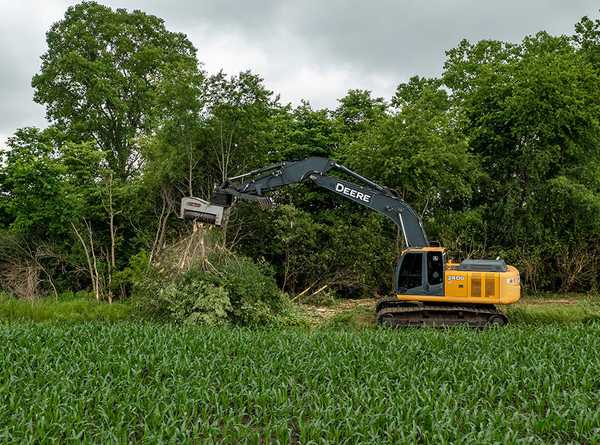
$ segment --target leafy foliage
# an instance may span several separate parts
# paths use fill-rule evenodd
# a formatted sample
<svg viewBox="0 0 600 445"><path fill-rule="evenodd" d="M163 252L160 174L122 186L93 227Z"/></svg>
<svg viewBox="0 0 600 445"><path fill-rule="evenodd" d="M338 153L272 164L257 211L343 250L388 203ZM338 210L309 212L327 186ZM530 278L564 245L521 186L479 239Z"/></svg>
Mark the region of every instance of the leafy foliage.
<svg viewBox="0 0 600 445"><path fill-rule="evenodd" d="M190 233L190 227L175 218L181 196L209 197L215 185L232 176L282 160L318 156L331 157L397 193L421 215L430 238L441 240L455 258L501 256L525 272L527 286L534 290L589 290L598 288L600 264L600 20L583 17L570 36L553 36L543 31L515 43L496 41L463 42L448 51L443 74L438 78L413 77L399 85L391 98L374 97L370 91L351 89L334 109L315 109L306 101L294 107L281 101L255 72L205 74L199 67L195 49L183 34L168 30L160 18L138 11L115 10L87 0L67 9L64 17L50 28L40 71L33 77L34 99L45 106L51 125L48 129L22 128L11 137L8 150L0 154L0 246L18 243L9 260L0 257L0 277L7 263L15 270L30 270L35 294L93 289L99 299L123 298L164 259L166 247ZM274 308L251 296L260 292L274 293L253 267L267 262L279 288L293 294L325 288L342 296L387 293L395 257L402 251L402 236L384 220L306 183L273 193L279 207L267 213L248 206L238 206L227 224L225 242L230 249L252 260L223 265L231 270L228 280L205 277L194 292L189 281L175 282L166 294L187 300L176 319L205 311L201 302L180 295L207 294L215 305L229 299L228 319L252 324ZM257 280L234 283L235 272Z"/></svg>
<svg viewBox="0 0 600 445"><path fill-rule="evenodd" d="M134 295L137 306L142 314L183 323L216 325L230 322L241 325L260 325L276 323L296 323L286 295L280 291L270 272L269 267L264 264L257 264L250 259L225 250L215 249L204 260L194 263L189 269L182 272L166 268L164 264L159 267L151 267L135 285Z"/></svg>
<svg viewBox="0 0 600 445"><path fill-rule="evenodd" d="M232 309L228 292L223 287L217 287L212 284L197 278L188 272L180 282L169 284L158 291L158 298L164 301L165 308L170 314L170 318L176 321L181 321L185 323L196 324L215 325L225 323Z"/></svg>
<svg viewBox="0 0 600 445"><path fill-rule="evenodd" d="M41 72L34 76L32 83L35 90L35 100L47 106L47 117L74 138L94 140L106 153L111 168L124 180L135 170L135 138L155 129L171 108L183 98L197 98L200 77L195 49L183 34L166 31L163 20L137 10L132 12L121 9L114 10L94 2L83 2L67 9L64 19L54 24L47 34L48 51L42 56Z"/></svg>
<svg viewBox="0 0 600 445"><path fill-rule="evenodd" d="M555 267L560 276L578 260L563 262L551 260L561 251L570 250L598 239L600 226L595 225L599 187L596 167L600 155L599 94L600 77L584 52L578 51L566 36L554 37L542 32L524 39L520 45L485 40L472 45L465 41L448 53L444 79L453 92L453 98L463 117L460 122L463 132L468 135L470 148L479 161L484 176L472 203L482 208L486 224L485 237L490 246L523 246L532 252L539 248L546 253L543 267L548 273ZM531 257L515 257L518 263L529 262Z"/></svg>

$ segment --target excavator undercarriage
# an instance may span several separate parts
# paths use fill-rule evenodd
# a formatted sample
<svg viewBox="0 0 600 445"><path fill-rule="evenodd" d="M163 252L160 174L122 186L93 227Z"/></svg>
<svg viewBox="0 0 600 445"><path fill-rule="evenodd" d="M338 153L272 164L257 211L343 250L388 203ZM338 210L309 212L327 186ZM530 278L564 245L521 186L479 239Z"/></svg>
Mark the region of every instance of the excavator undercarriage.
<svg viewBox="0 0 600 445"><path fill-rule="evenodd" d="M485 327L495 325L500 326L508 323L508 318L493 305L485 305L467 304L459 305L413 301L401 301L393 297L386 297L379 300L376 307L376 319L378 324L385 327L422 326L441 327L459 325L474 327Z"/></svg>

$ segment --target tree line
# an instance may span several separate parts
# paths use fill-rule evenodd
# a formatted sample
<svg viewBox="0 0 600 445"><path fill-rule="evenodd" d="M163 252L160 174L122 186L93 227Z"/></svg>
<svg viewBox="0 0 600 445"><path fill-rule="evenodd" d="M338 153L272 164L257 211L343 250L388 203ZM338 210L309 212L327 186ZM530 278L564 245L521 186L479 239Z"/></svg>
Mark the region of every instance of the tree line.
<svg viewBox="0 0 600 445"><path fill-rule="evenodd" d="M598 290L600 247L600 19L581 18L571 35L554 36L542 31L515 43L487 40L461 43L447 51L442 74L434 79L416 76L399 84L392 98L375 98L369 90L349 90L334 109L314 109L307 100L296 106L282 102L255 72L209 74L200 67L201 56L184 34L167 30L162 19L139 11L115 10L94 2L83 2L67 9L64 18L50 28L39 72L33 78L34 100L46 108L48 128L21 127L10 139L0 161L0 287L14 294L27 297L88 289L100 300L130 296L135 276L159 261L165 249L190 233L192 227L176 218L181 196L209 197L214 184L228 177L281 160L318 156L331 157L369 178L396 190L422 217L430 238L439 240L455 258L500 256L524 272L526 287L534 291L591 291ZM246 204L236 207L221 242L229 249L271 268L281 289L293 295L326 286L344 297L389 292L394 259L404 247L396 228L380 217L308 184L277 191L275 208L267 211Z"/></svg>

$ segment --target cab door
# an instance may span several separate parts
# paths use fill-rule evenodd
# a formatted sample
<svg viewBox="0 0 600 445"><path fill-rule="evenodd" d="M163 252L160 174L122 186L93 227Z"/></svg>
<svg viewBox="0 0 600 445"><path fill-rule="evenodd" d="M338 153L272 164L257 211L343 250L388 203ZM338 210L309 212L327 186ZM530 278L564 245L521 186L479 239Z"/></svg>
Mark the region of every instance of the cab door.
<svg viewBox="0 0 600 445"><path fill-rule="evenodd" d="M423 295L444 295L444 263L442 251L414 252L404 252L397 269L396 289L400 294Z"/></svg>
<svg viewBox="0 0 600 445"><path fill-rule="evenodd" d="M406 252L402 255L397 268L396 289L399 293L408 294L424 294L423 271L426 266L423 261L423 252Z"/></svg>

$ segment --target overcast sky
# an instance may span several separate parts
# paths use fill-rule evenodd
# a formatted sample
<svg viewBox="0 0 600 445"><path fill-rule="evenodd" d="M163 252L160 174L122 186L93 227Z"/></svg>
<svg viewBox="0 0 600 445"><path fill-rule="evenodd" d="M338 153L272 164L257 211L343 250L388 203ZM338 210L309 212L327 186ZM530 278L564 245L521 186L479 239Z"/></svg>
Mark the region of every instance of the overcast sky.
<svg viewBox="0 0 600 445"><path fill-rule="evenodd" d="M264 77L267 87L280 94L283 101L295 103L304 98L316 107L335 107L337 99L351 88L369 89L379 96L390 98L397 84L413 75L436 75L441 72L445 50L452 48L463 38L474 40L489 38L519 42L525 35L545 30L553 34L571 33L574 25L584 14L598 19L599 0L429 0L259 0L253 1L195 0L107 0L100 2L115 7L140 9L163 18L168 29L186 33L197 49L199 58L208 72L215 72L222 68L229 73L250 69ZM17 128L30 125L45 126L44 109L32 101L31 77L39 68L39 57L45 50L45 33L52 23L62 18L66 7L78 3L73 0L0 0L0 143Z"/></svg>

